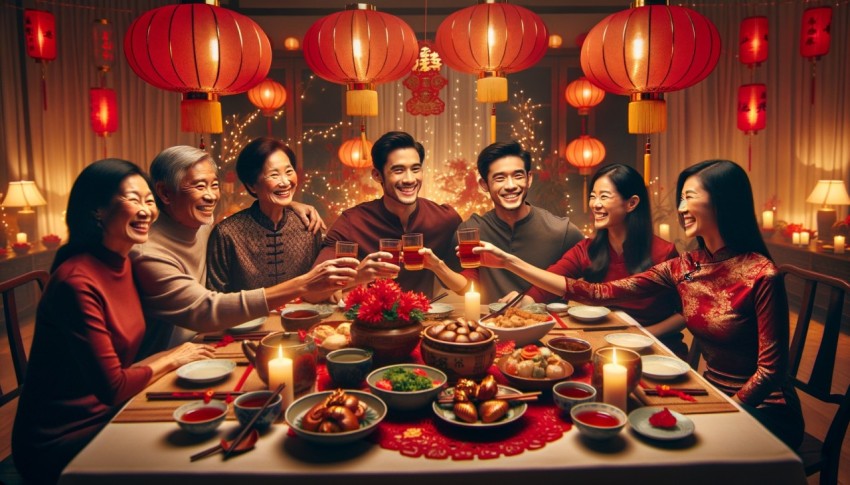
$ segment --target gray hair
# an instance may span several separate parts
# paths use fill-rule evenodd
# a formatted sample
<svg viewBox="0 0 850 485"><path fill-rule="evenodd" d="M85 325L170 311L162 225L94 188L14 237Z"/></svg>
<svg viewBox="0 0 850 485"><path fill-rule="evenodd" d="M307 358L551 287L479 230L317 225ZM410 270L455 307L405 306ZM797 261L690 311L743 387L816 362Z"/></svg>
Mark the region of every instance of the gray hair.
<svg viewBox="0 0 850 485"><path fill-rule="evenodd" d="M167 148L159 153L154 159L150 168L150 173L154 186L161 181L174 192L178 192L182 181L187 171L196 164L203 161L209 161L217 172L218 168L209 153L195 147L183 145L179 145ZM156 204L162 209L163 205L155 189Z"/></svg>

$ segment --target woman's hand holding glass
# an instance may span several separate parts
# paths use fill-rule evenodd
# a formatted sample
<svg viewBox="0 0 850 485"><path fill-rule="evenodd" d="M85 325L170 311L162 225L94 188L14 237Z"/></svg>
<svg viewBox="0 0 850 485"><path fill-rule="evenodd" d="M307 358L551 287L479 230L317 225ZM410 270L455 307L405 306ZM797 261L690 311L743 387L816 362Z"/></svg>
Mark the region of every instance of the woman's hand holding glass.
<svg viewBox="0 0 850 485"><path fill-rule="evenodd" d="M312 269L302 277L304 278L304 289L306 293L321 293L325 292L332 293L340 288L352 284L357 276L357 272L354 268L360 266L360 261L355 258L347 257L326 260Z"/></svg>
<svg viewBox="0 0 850 485"><path fill-rule="evenodd" d="M490 243L485 241L481 241L479 246L472 249L472 252L481 256L481 266L484 266L494 268L505 268L509 265L512 258L516 259L514 256L509 254ZM459 251L459 247L455 248Z"/></svg>
<svg viewBox="0 0 850 485"><path fill-rule="evenodd" d="M380 278L393 278L397 277L400 270L398 265L388 262L394 256L390 253L385 251L379 251L368 255L362 260L357 268L357 275L355 281L358 284L367 283Z"/></svg>

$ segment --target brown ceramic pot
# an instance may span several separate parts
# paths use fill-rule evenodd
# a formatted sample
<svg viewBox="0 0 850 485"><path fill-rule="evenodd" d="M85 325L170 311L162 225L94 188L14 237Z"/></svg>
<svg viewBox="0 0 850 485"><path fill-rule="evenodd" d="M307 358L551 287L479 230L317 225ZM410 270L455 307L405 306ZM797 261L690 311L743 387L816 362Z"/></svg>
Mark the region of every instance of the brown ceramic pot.
<svg viewBox="0 0 850 485"><path fill-rule="evenodd" d="M405 323L401 322L382 322L378 324L366 323L356 320L351 325L350 333L352 347L369 349L373 351L373 362L383 364L396 363L406 361L419 342L422 325L418 322Z"/></svg>
<svg viewBox="0 0 850 485"><path fill-rule="evenodd" d="M442 341L428 335L427 332L423 332L423 337L420 349L424 363L446 373L450 382L456 382L459 378L479 379L487 375L488 370L495 360L496 354L496 340L495 335L491 333L490 337L480 342L470 343L459 343Z"/></svg>

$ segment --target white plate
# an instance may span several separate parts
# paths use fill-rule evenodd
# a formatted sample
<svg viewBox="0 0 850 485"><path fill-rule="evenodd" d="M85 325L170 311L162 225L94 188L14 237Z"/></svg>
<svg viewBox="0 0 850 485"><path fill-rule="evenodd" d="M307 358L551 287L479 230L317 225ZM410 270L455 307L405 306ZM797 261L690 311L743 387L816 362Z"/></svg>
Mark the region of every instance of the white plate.
<svg viewBox="0 0 850 485"><path fill-rule="evenodd" d="M604 319L610 312L609 308L597 306L573 306L568 309L567 312L569 316L583 322L595 322Z"/></svg>
<svg viewBox="0 0 850 485"><path fill-rule="evenodd" d="M614 333L604 336L604 340L612 345L632 350L639 352L652 346L653 342L651 338L644 335L629 333Z"/></svg>
<svg viewBox="0 0 850 485"><path fill-rule="evenodd" d="M546 309L551 313L561 315L567 313L569 307L566 303L558 302L554 302L546 305Z"/></svg>
<svg viewBox="0 0 850 485"><path fill-rule="evenodd" d="M526 412L528 405L524 402L517 402L511 403L507 413L501 420L490 423L484 423L480 421L473 423L468 423L457 418L453 410L453 404L439 404L436 399L432 404L432 408L437 417L448 423L459 426L469 428L491 428L505 425L518 419ZM498 385L498 395L520 394L519 390L506 386ZM445 390L440 396L454 396L454 387Z"/></svg>
<svg viewBox="0 0 850 485"><path fill-rule="evenodd" d="M454 311L454 307L451 304L439 303L432 303L428 312L425 314L427 318L438 319L447 317Z"/></svg>
<svg viewBox="0 0 850 485"><path fill-rule="evenodd" d="M628 420L631 427L637 433L647 437L659 440L675 440L687 437L694 433L695 427L693 421L683 414L673 411L669 411L677 420L676 426L672 428L658 428L651 425L648 419L654 414L663 410L663 408L657 407L642 407L631 412L628 416Z"/></svg>
<svg viewBox="0 0 850 485"><path fill-rule="evenodd" d="M356 430L337 433L322 433L301 429L301 423L306 413L317 404L323 401L330 395L332 391L326 391L305 395L294 402L285 410L285 421L294 433L305 440L324 445L342 445L361 439L374 431L378 423L383 420L387 412L387 407L383 400L376 396L369 393L360 391L346 390L346 394L354 396L367 406L364 418L360 423L360 428Z"/></svg>
<svg viewBox="0 0 850 485"><path fill-rule="evenodd" d="M656 355L641 356L642 364L642 375L652 378L662 380L670 380L685 374L691 369L686 362L674 357Z"/></svg>
<svg viewBox="0 0 850 485"><path fill-rule="evenodd" d="M231 360L215 359L211 360L202 360L189 363L184 365L177 369L177 376L187 381L199 384L215 382L227 376L234 370L236 366L235 362Z"/></svg>
<svg viewBox="0 0 850 485"><path fill-rule="evenodd" d="M239 334L246 333L256 329L262 326L267 319L267 317L261 317L230 328L229 331L230 333Z"/></svg>
<svg viewBox="0 0 850 485"><path fill-rule="evenodd" d="M329 304L317 304L301 303L299 304L288 304L283 307L284 310L294 310L301 309L314 310L318 312L320 319L324 319L332 315L336 309L336 306Z"/></svg>

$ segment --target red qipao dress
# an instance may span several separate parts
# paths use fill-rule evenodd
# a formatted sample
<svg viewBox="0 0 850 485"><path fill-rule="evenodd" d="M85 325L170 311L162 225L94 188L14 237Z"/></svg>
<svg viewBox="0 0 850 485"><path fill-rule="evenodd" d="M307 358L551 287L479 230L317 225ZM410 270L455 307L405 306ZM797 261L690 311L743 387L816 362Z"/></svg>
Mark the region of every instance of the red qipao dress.
<svg viewBox="0 0 850 485"><path fill-rule="evenodd" d="M566 278L566 295L576 300L595 303L609 303L624 299L647 297L673 287L678 292L688 328L702 348L707 367L704 375L711 383L729 395L735 395L755 417L790 446L796 447L802 438L803 420L799 401L787 377L789 334L788 306L784 286L773 262L761 254L753 253L737 254L723 248L714 254L701 249L661 263L644 272L612 282L594 283Z"/></svg>

